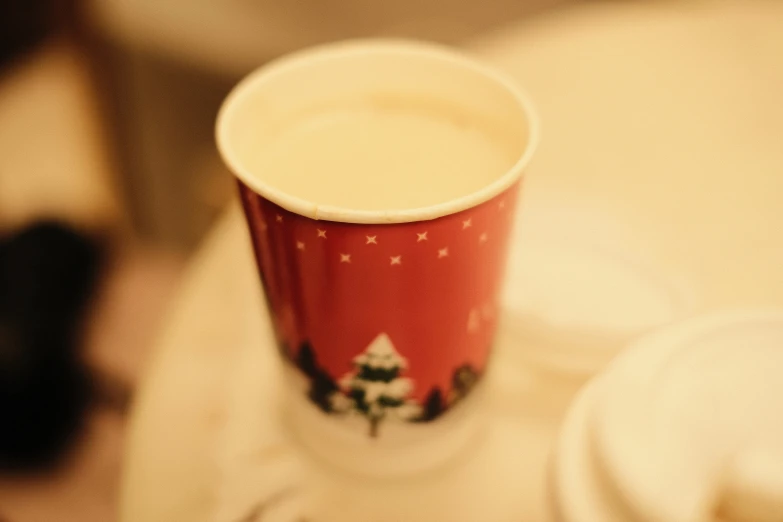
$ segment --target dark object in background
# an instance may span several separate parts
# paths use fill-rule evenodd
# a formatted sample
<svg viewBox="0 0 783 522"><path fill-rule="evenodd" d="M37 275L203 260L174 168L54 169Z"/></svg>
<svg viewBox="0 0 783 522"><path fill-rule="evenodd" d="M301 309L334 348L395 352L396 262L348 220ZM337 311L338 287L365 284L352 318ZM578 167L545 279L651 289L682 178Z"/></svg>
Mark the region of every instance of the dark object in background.
<svg viewBox="0 0 783 522"><path fill-rule="evenodd" d="M81 335L88 304L96 284L100 261L99 249L95 244L71 230L55 223L41 223L26 229L5 240L0 239L0 471L34 471L54 464L77 437L92 396L92 385L80 354Z"/></svg>
<svg viewBox="0 0 783 522"><path fill-rule="evenodd" d="M73 0L0 0L0 69L5 65L34 47L62 25L63 20L68 18L73 10Z"/></svg>

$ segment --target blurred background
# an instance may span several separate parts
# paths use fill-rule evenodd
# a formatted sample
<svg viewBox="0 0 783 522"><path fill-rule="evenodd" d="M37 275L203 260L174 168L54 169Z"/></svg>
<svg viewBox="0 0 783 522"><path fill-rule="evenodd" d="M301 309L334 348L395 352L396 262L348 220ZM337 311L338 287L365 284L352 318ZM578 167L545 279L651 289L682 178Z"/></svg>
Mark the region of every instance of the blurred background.
<svg viewBox="0 0 783 522"><path fill-rule="evenodd" d="M187 0L0 0L0 518L3 522L114 521L126 410L155 336L189 256L233 195L234 185L217 158L212 128L219 104L233 84L246 73L278 55L319 42L357 36L407 36L457 44L510 19L515 20L557 7L559 0Z"/></svg>

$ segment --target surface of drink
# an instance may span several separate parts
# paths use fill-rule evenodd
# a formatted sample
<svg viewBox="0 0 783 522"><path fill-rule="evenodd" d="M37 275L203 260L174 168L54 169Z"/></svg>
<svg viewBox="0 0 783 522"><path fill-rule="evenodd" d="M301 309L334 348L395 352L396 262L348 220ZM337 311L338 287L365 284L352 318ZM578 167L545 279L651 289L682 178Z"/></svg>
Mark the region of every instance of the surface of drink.
<svg viewBox="0 0 783 522"><path fill-rule="evenodd" d="M508 171L519 157L519 145L511 143L501 131L476 115L467 114L454 107L431 105L419 101L400 99L392 103L373 100L312 111L276 128L271 135L258 140L257 146L245 150L247 166L258 180L292 196L321 204L355 210L378 211L420 208L449 201L472 193L490 184Z"/></svg>

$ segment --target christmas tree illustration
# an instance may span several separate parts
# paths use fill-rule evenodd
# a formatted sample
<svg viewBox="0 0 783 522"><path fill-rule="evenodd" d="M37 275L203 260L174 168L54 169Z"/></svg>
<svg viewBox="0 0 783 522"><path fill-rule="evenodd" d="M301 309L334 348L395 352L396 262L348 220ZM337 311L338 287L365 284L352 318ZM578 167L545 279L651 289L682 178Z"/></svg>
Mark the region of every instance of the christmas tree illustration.
<svg viewBox="0 0 783 522"><path fill-rule="evenodd" d="M441 389L435 386L428 394L424 402L423 409L420 416L417 420L419 422L430 422L439 418L445 411L447 407Z"/></svg>
<svg viewBox="0 0 783 522"><path fill-rule="evenodd" d="M373 340L363 353L354 358L353 363L356 369L343 377L340 382L342 388L351 400L355 411L366 417L370 423L369 435L377 438L380 422L388 417L404 420L413 420L421 415L421 409L416 403L406 400L413 389L413 380L399 375L407 368L407 360L398 353L388 336L382 333Z"/></svg>
<svg viewBox="0 0 783 522"><path fill-rule="evenodd" d="M454 404L465 398L473 389L478 383L480 375L470 364L464 364L453 371L452 380L452 387L449 399L449 404Z"/></svg>
<svg viewBox="0 0 783 522"><path fill-rule="evenodd" d="M312 347L308 341L304 341L301 345L296 359L296 363L299 368L310 379L310 387L308 393L308 397L318 408L327 413L331 413L335 411L335 407L334 402L335 396L340 395L338 387L331 377L319 364Z"/></svg>

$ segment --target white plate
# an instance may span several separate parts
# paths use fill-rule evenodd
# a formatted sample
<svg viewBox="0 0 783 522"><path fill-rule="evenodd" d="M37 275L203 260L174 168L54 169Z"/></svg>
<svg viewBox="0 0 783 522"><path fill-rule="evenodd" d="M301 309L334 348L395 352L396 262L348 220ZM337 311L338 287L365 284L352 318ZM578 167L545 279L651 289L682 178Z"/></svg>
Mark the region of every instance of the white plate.
<svg viewBox="0 0 783 522"><path fill-rule="evenodd" d="M437 522L539 520L544 519L543 482L547 452L563 411L580 384L603 363L593 362L579 372L560 362L580 352L599 351L597 361L608 360L624 340L691 311L689 294L640 262L631 262L641 245L609 222L583 208L581 217L571 204L558 207L550 205L530 207L520 216L512 247L511 266L505 297L507 311L502 321L487 382L487 405L482 433L456 462L424 474L393 479L371 479L349 475L313 459L287 436L279 412L283 367L272 344L270 330L257 294L242 309L247 311L245 341L232 383L226 426L218 455L221 470L218 507L214 522L297 522L308 521ZM596 310L586 322L583 315L571 316L574 300L586 297L594 303ZM530 278L529 270L542 271L542 264L569 261L560 272ZM650 296L666 301L665 309L646 306ZM548 301L545 308L519 297L528 295ZM573 261L588 260L595 269L586 271ZM614 286L616 291L600 292L601 284ZM615 344L601 345L608 338Z"/></svg>
<svg viewBox="0 0 783 522"><path fill-rule="evenodd" d="M411 478L380 480L369 480L345 474L310 460L286 435L279 418L278 404L281 369L274 350L259 349L258 343L247 343L237 364L227 421L219 455L221 467L219 508L213 520L222 522L377 521L425 521L474 522L478 520L542 520L543 492L539 477L543 474L549 443L554 434L562 404L554 400L548 401L536 383L536 376L525 370L510 352L514 340L501 335L493 368L487 376L490 393L487 422L483 433L458 461L437 470ZM267 335L259 329L257 335Z"/></svg>

